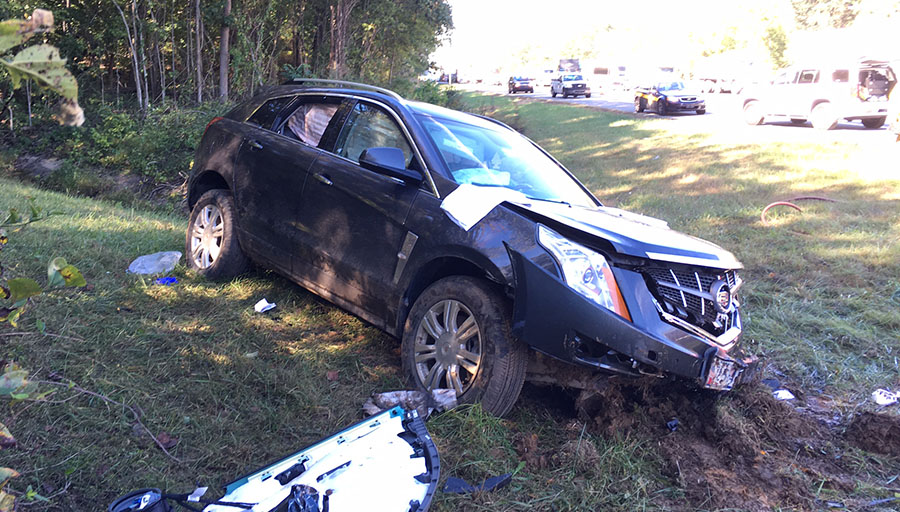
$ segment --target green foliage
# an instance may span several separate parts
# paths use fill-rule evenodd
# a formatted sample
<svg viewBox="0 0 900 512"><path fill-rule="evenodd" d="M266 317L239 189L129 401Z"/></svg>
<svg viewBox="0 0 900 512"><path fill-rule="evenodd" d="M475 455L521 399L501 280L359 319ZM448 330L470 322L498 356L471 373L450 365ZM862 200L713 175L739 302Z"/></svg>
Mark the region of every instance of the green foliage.
<svg viewBox="0 0 900 512"><path fill-rule="evenodd" d="M862 0L790 0L794 11L796 21L799 27L806 29L837 28L843 28L851 26L860 12Z"/></svg>
<svg viewBox="0 0 900 512"><path fill-rule="evenodd" d="M788 64L785 54L788 43L787 35L781 25L772 24L767 27L764 39L765 44L770 56L771 61L776 69L786 67Z"/></svg>
<svg viewBox="0 0 900 512"><path fill-rule="evenodd" d="M62 96L64 100L59 119L62 124L78 126L84 122L83 112L78 104L78 87L75 79L65 66L66 60L61 58L58 49L50 45L42 44L22 49L10 60L0 59L0 67L5 68L10 77L13 89L19 89L25 80L33 81L40 87L51 90ZM30 19L24 21L14 20L0 22L0 56L11 49L23 44L36 34L51 31L54 24L52 12L37 8Z"/></svg>

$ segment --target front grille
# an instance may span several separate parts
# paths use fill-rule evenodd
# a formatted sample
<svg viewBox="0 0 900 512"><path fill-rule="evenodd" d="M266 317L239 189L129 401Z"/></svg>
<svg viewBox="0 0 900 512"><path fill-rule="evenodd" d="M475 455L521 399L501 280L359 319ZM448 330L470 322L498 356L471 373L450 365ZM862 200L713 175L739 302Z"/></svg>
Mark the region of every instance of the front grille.
<svg viewBox="0 0 900 512"><path fill-rule="evenodd" d="M697 97L680 97L681 101L688 102L690 102L697 101Z"/></svg>
<svg viewBox="0 0 900 512"><path fill-rule="evenodd" d="M736 293L742 281L734 270L721 271L712 269L690 270L672 267L651 267L643 270L650 288L665 311L705 331L714 337L719 336L732 327L739 324ZM715 307L710 287L718 280L724 281L733 292L733 299L735 306L725 313L719 313Z"/></svg>

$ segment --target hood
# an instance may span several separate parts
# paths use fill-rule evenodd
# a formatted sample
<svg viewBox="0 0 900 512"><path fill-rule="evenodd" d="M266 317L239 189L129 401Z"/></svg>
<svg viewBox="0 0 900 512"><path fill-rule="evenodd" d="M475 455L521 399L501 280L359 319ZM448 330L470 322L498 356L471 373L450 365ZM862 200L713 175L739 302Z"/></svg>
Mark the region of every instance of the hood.
<svg viewBox="0 0 900 512"><path fill-rule="evenodd" d="M671 97L695 97L700 98L701 92L689 89L673 91L665 91L664 94Z"/></svg>
<svg viewBox="0 0 900 512"><path fill-rule="evenodd" d="M612 244L616 251L626 255L671 262L724 269L734 269L743 267L733 254L710 242L670 229L665 221L609 207L586 208L554 203L534 201L529 205L519 205L538 215L563 224L587 234L607 241Z"/></svg>

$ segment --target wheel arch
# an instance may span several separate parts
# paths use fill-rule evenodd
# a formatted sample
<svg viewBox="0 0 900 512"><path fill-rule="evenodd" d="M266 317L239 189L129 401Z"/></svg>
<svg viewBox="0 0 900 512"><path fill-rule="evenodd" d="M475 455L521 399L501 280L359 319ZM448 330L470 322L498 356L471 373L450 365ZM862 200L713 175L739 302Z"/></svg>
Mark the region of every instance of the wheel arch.
<svg viewBox="0 0 900 512"><path fill-rule="evenodd" d="M411 279L401 299L400 306L398 311L396 328L398 335L402 336L406 319L413 305L420 295L432 284L441 279L452 276L470 276L482 279L498 289L502 295L506 296L503 275L496 275L483 266L463 257L455 255L434 258L421 266Z"/></svg>
<svg viewBox="0 0 900 512"><path fill-rule="evenodd" d="M196 203L203 194L210 190L219 189L231 190L231 186L222 174L214 170L207 170L198 175L191 183L188 191L187 204L190 210Z"/></svg>
<svg viewBox="0 0 900 512"><path fill-rule="evenodd" d="M815 100L811 103L809 110L811 113L815 108L821 104L826 103L831 104L829 103L833 103L829 100L824 98L820 98Z"/></svg>

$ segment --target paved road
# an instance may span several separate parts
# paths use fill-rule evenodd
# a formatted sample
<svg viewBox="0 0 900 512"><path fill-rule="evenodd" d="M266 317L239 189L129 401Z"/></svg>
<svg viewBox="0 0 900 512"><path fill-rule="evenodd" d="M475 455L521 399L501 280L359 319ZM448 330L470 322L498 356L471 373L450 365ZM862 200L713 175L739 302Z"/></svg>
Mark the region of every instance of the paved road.
<svg viewBox="0 0 900 512"><path fill-rule="evenodd" d="M524 93L508 94L506 86L467 85L462 87L490 93L525 99L539 99L567 104L579 104L633 114L645 119L662 118L679 122L679 131L691 133L714 133L719 142L738 144L752 142L809 142L826 143L834 141L857 143L869 148L894 151L897 145L886 126L876 130L865 129L859 121L842 121L835 130L828 131L814 130L810 124L794 125L788 120L769 121L760 126L750 126L743 123L740 96L733 94L706 94L707 114L683 113L661 116L654 113L634 114L633 95L630 91L610 92L594 91L591 98L552 98L548 87L537 87L534 93Z"/></svg>

